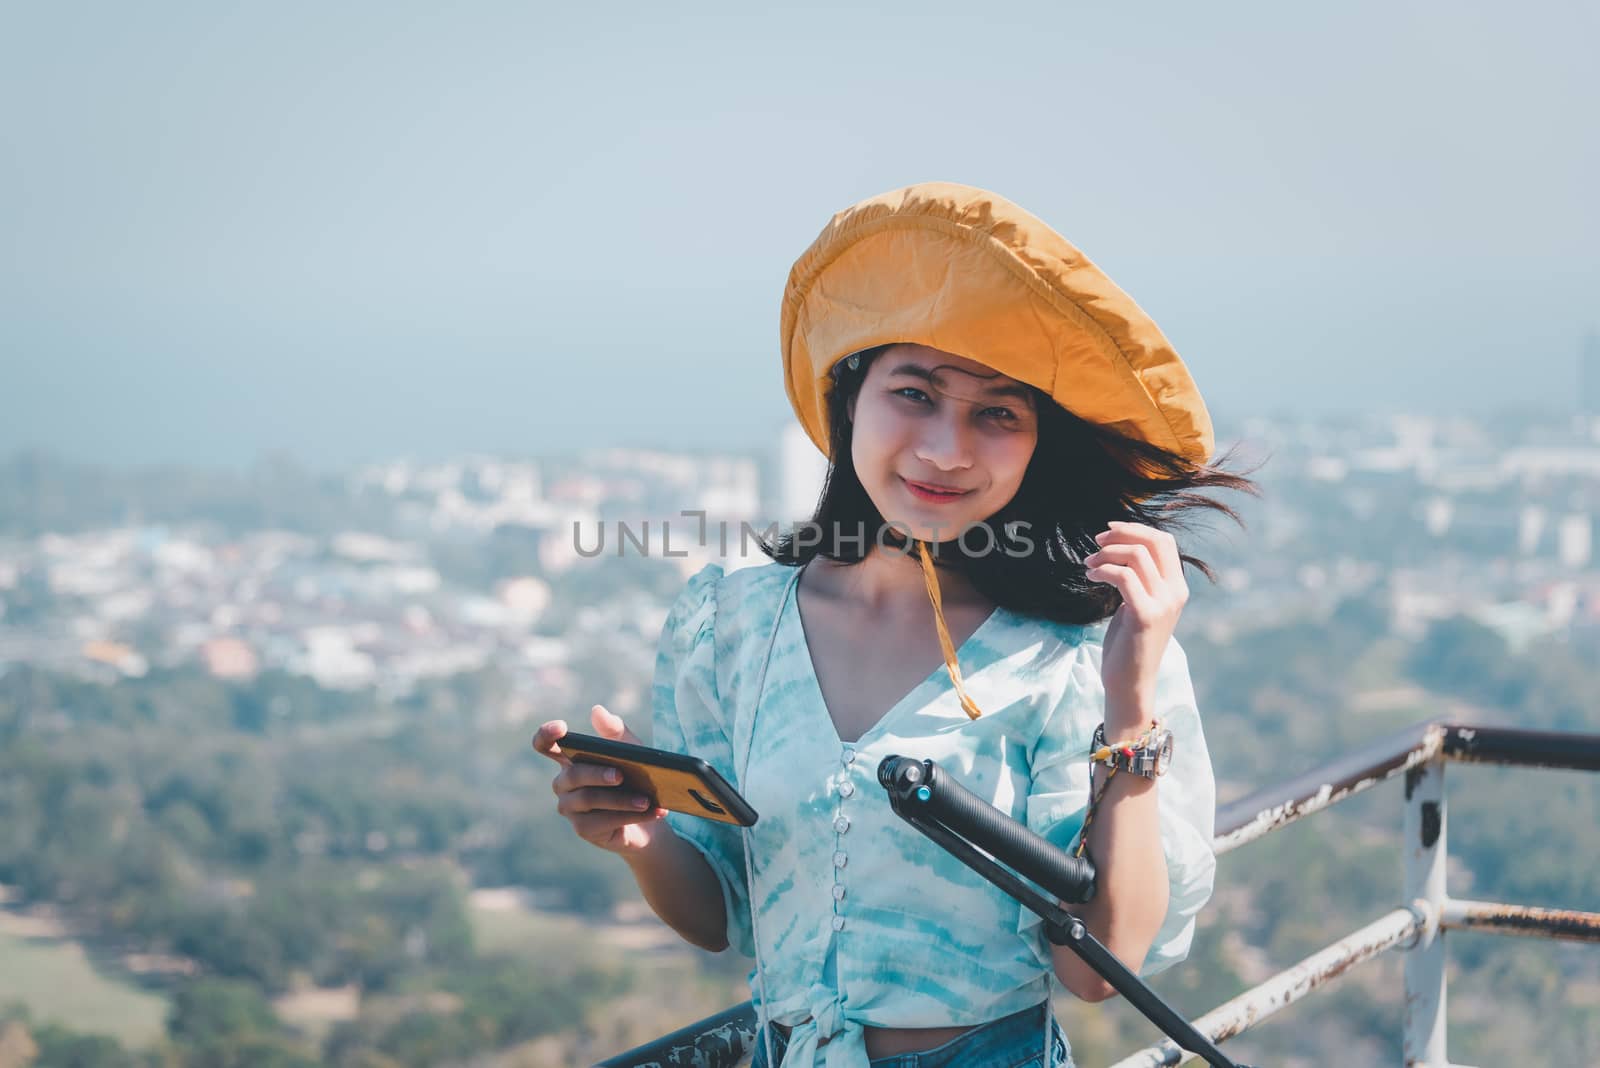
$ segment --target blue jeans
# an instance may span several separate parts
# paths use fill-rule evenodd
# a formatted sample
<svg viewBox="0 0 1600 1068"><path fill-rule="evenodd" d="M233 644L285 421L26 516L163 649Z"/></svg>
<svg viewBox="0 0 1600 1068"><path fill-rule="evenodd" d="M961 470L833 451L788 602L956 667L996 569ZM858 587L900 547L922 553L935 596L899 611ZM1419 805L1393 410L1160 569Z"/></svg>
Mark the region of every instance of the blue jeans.
<svg viewBox="0 0 1600 1068"><path fill-rule="evenodd" d="M1048 1067L1043 1063L1043 1030L1049 1002L1043 1002L1038 1005L976 1027L933 1049L872 1059L871 1068L1075 1068L1070 1047L1051 1013L1051 1058ZM751 1068L769 1068L764 1034L757 1034ZM781 1033L774 1031L772 1037L774 1055L781 1061L787 1042Z"/></svg>

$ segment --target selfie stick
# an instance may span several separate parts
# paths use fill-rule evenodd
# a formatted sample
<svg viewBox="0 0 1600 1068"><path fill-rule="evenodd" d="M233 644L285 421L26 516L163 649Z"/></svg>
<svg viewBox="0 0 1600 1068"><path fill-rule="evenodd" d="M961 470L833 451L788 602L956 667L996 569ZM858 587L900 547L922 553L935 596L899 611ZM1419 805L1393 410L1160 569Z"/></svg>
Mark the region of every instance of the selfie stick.
<svg viewBox="0 0 1600 1068"><path fill-rule="evenodd" d="M890 755L879 764L878 777L897 815L1042 918L1050 943L1067 946L1184 1050L1198 1055L1215 1068L1243 1068L1227 1057L1205 1036L1165 1002L1088 931L1083 922L994 862L1001 861L1059 898L1076 904L1091 900L1095 889L1095 869L1089 860L1071 856L967 790L935 762Z"/></svg>

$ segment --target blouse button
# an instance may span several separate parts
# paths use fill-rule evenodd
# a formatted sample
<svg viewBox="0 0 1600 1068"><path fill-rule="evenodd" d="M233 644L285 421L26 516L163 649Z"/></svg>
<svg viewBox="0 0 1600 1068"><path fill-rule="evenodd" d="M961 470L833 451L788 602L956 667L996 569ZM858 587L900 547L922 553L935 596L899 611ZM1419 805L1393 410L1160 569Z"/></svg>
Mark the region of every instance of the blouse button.
<svg viewBox="0 0 1600 1068"><path fill-rule="evenodd" d="M846 853L842 851L837 851L833 857L833 863L836 868L841 869L845 867L848 859Z"/></svg>
<svg viewBox="0 0 1600 1068"><path fill-rule="evenodd" d="M848 830L850 823L848 817L841 815L835 819L833 826L836 832L842 835Z"/></svg>
<svg viewBox="0 0 1600 1068"><path fill-rule="evenodd" d="M840 783L838 789L841 797L848 798L852 796L854 792L854 784L847 779Z"/></svg>
<svg viewBox="0 0 1600 1068"><path fill-rule="evenodd" d="M856 751L847 747L843 752L842 761L845 766L848 766L854 762L856 758Z"/></svg>
<svg viewBox="0 0 1600 1068"><path fill-rule="evenodd" d="M842 884L837 884L832 887L832 895L835 901L842 901L846 895L846 887Z"/></svg>
<svg viewBox="0 0 1600 1068"><path fill-rule="evenodd" d="M842 931L845 925L845 918L842 916L834 916L832 920L832 926L834 931Z"/></svg>

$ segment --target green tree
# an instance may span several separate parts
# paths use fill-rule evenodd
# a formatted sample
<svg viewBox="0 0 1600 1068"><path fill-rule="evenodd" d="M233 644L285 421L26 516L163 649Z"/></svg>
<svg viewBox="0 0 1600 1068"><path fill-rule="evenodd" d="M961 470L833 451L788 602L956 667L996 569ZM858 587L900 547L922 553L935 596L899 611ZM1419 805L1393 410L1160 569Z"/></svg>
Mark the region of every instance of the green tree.
<svg viewBox="0 0 1600 1068"><path fill-rule="evenodd" d="M231 979L201 978L183 985L175 993L168 1018L168 1036L177 1042L190 1045L202 1045L254 1035L271 1034L278 1029L278 1022L270 1004L256 985Z"/></svg>

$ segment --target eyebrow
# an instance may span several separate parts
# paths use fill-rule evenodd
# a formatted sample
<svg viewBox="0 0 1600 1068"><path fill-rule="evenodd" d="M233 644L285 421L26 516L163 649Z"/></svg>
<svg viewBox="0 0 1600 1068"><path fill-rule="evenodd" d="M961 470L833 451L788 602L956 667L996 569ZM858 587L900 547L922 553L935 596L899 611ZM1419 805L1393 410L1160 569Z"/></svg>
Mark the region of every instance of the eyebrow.
<svg viewBox="0 0 1600 1068"><path fill-rule="evenodd" d="M1033 394L1026 384L1017 383L1008 385L1004 384L987 388L984 392L989 398L1011 397L1030 402ZM908 363L896 367L890 371L890 375L908 375L933 384L933 373L922 365Z"/></svg>

